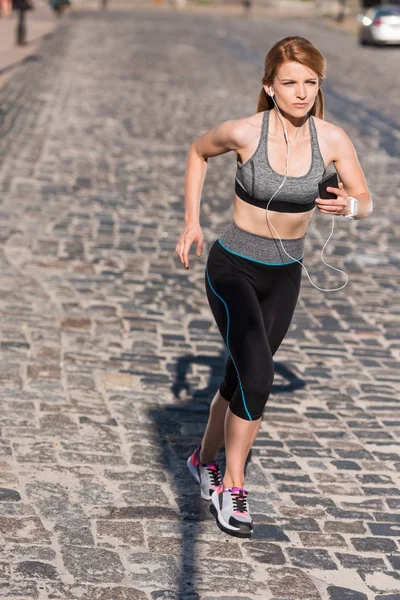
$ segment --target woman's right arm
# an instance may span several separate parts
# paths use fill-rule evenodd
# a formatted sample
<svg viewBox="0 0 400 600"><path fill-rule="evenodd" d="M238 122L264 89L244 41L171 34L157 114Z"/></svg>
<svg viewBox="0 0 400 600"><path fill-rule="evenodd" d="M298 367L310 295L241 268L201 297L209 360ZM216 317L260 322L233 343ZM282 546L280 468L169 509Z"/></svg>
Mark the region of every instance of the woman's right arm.
<svg viewBox="0 0 400 600"><path fill-rule="evenodd" d="M187 270L189 266L189 252L192 244L197 241L196 255L200 256L203 249L204 238L200 223L200 201L207 170L208 158L228 152L232 150L239 151L241 134L239 121L225 121L219 126L201 136L191 145L188 156L185 180L185 227L177 242L176 252L180 260Z"/></svg>

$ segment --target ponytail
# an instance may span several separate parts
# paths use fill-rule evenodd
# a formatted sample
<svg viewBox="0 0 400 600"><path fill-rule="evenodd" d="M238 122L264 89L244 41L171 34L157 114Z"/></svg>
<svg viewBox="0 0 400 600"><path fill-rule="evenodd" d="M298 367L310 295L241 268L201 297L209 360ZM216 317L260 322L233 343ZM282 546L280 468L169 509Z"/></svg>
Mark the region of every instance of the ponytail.
<svg viewBox="0 0 400 600"><path fill-rule="evenodd" d="M257 112L265 111L266 110L270 110L274 108L274 104L272 98L266 93L264 88L262 88L260 92L258 101Z"/></svg>
<svg viewBox="0 0 400 600"><path fill-rule="evenodd" d="M311 112L312 115L318 117L316 118L324 119L324 98L322 90L320 88L317 95L315 102L310 112Z"/></svg>

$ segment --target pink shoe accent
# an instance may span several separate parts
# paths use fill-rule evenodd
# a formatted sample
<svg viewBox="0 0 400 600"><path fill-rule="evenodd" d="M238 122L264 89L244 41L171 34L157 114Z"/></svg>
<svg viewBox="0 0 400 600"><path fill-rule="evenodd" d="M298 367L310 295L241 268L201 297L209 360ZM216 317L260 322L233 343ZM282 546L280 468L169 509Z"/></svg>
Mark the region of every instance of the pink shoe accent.
<svg viewBox="0 0 400 600"><path fill-rule="evenodd" d="M231 488L228 490L235 494L239 494L241 492L243 493L240 495L246 495L247 493L247 492L244 488L234 487L232 488Z"/></svg>
<svg viewBox="0 0 400 600"><path fill-rule="evenodd" d="M244 516L248 517L250 516L247 511L244 511L242 512L238 510L237 510L232 513L238 516Z"/></svg>
<svg viewBox="0 0 400 600"><path fill-rule="evenodd" d="M200 463L200 446L198 446L191 456L190 458L192 463L195 467L198 467Z"/></svg>
<svg viewBox="0 0 400 600"><path fill-rule="evenodd" d="M206 464L200 463L203 465L201 466L206 466L208 468L212 470L217 470L217 464L216 466L215 462L211 462L209 463L204 463Z"/></svg>

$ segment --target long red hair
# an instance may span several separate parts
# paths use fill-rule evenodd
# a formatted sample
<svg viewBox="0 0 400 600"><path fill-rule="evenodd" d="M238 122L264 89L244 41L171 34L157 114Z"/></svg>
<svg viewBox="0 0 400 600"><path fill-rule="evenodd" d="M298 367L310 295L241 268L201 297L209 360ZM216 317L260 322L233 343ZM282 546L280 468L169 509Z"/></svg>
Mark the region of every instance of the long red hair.
<svg viewBox="0 0 400 600"><path fill-rule="evenodd" d="M326 76L326 63L325 59L319 50L308 40L299 36L293 36L282 39L273 46L265 57L265 63L264 76L262 80L263 85L272 85L275 78L281 65L286 62L297 62L311 69L317 74L320 86ZM274 104L270 97L262 87L259 97L257 112L274 109ZM324 97L320 87L316 99L310 113L315 116L323 119L324 115Z"/></svg>

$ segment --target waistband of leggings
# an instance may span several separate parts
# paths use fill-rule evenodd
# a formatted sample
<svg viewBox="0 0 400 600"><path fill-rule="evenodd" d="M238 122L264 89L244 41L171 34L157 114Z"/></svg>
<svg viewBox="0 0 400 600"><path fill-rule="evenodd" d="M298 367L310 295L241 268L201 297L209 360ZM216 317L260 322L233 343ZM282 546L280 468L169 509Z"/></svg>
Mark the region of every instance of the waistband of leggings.
<svg viewBox="0 0 400 600"><path fill-rule="evenodd" d="M232 221L229 227L217 240L224 249L233 254L252 261L273 266L279 266L283 264L290 264L302 259L304 255L305 237L290 239L282 239L282 244L278 239L262 236L245 231L240 228Z"/></svg>

